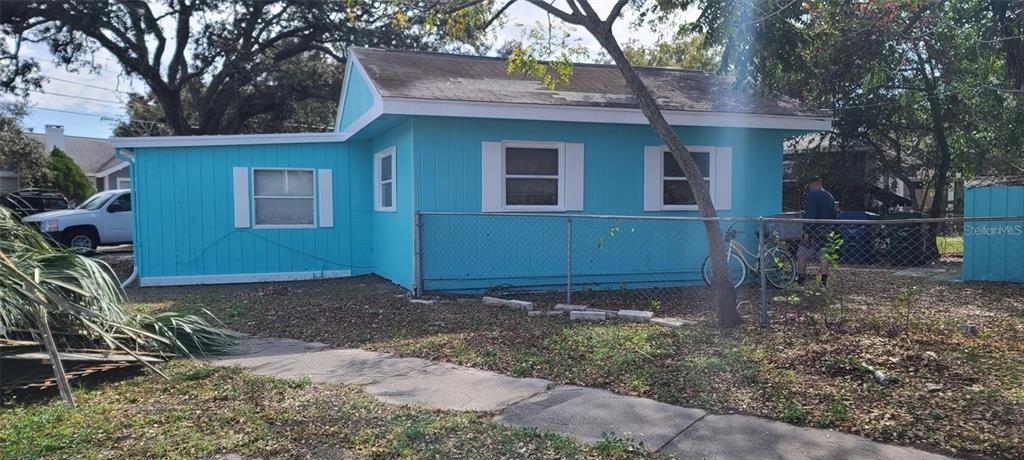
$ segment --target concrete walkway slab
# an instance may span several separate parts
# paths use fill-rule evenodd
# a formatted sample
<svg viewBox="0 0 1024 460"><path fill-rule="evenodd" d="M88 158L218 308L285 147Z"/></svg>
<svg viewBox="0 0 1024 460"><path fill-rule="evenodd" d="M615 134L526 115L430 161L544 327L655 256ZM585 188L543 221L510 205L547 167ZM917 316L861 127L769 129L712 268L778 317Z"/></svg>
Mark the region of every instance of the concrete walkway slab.
<svg viewBox="0 0 1024 460"><path fill-rule="evenodd" d="M323 350L327 345L287 339L245 337L240 340L239 355L210 359L213 365L243 367L257 374L287 378L309 377L315 382L365 385L365 390L386 402L439 409L502 412L493 419L502 424L537 428L542 431L561 433L585 442L598 442L607 434L641 443L648 449L679 458L706 458L723 459L741 458L780 459L931 460L947 458L918 450L877 443L858 436L795 426L754 417L735 415L707 415L701 410L675 406L647 399L621 396L602 390L573 386L557 386L546 380L516 378L466 367L355 349Z"/></svg>
<svg viewBox="0 0 1024 460"><path fill-rule="evenodd" d="M439 409L475 411L497 411L545 390L552 382L539 379L510 377L499 374L451 364L436 364L365 386L366 391L387 402L397 404L421 406Z"/></svg>
<svg viewBox="0 0 1024 460"><path fill-rule="evenodd" d="M642 444L646 448L654 452L669 442L685 429L705 415L703 410L685 408L642 398L622 396L607 391L575 386L560 386L508 408L494 419L497 423L516 426L534 427L540 430L561 433L585 442L599 442L606 434L629 439Z"/></svg>
<svg viewBox="0 0 1024 460"><path fill-rule="evenodd" d="M848 460L938 460L948 458L914 449L883 444L854 435L796 426L755 417L739 415L708 415L692 426L658 452L679 458L696 459L729 459L748 458L786 460L796 459L817 460L843 459Z"/></svg>
<svg viewBox="0 0 1024 460"><path fill-rule="evenodd" d="M270 361L252 368L251 371L256 374L289 378L300 378L308 375L312 381L319 383L349 384L364 385L427 367L434 363L416 358L396 358L389 354L355 349L334 349L310 353L291 355L284 359Z"/></svg>
<svg viewBox="0 0 1024 460"><path fill-rule="evenodd" d="M238 344L231 354L206 359L213 365L226 367L238 366L250 369L267 363L290 359L297 356L321 350L327 347L326 344L315 342L306 342L290 339L251 337L239 338Z"/></svg>

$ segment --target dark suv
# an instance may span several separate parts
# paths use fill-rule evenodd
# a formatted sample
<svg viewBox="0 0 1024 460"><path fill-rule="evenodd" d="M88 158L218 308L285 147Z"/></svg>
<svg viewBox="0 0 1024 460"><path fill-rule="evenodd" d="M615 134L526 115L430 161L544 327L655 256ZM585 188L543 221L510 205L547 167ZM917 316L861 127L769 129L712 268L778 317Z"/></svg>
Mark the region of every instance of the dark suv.
<svg viewBox="0 0 1024 460"><path fill-rule="evenodd" d="M70 205L66 197L59 192L49 190L37 189L24 189L18 191L9 193L0 198L0 205L9 209L20 218L48 211L69 209Z"/></svg>

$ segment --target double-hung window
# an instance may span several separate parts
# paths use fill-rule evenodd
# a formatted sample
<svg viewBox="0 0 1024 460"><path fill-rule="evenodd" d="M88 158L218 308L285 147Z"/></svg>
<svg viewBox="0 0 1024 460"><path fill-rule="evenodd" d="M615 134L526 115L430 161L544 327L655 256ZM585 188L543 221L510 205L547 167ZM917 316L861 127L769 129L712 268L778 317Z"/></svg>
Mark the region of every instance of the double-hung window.
<svg viewBox="0 0 1024 460"><path fill-rule="evenodd" d="M290 226L303 227L315 225L316 207L314 169L253 169L253 198L254 222L256 226Z"/></svg>
<svg viewBox="0 0 1024 460"><path fill-rule="evenodd" d="M697 206L696 199L692 192L689 181L678 164L671 152L665 151L662 158L662 201L663 209L671 209L675 207L683 207L687 209ZM691 152L692 157L696 163L701 173L702 179L711 191L711 152Z"/></svg>
<svg viewBox="0 0 1024 460"><path fill-rule="evenodd" d="M375 211L396 211L395 198L396 186L395 175L396 163L395 152L395 148L392 147L374 155L375 187Z"/></svg>
<svg viewBox="0 0 1024 460"><path fill-rule="evenodd" d="M505 141L498 142L483 142L481 146L481 210L485 212L544 212L583 211L584 197L584 144L576 143L537 141Z"/></svg>
<svg viewBox="0 0 1024 460"><path fill-rule="evenodd" d="M690 181L696 178L687 178L671 153L665 146L647 146L644 152L644 211L692 211L698 209L695 197L691 189ZM726 210L731 208L732 149L728 147L704 146L686 146L700 173L700 179L706 184L716 209Z"/></svg>
<svg viewBox="0 0 1024 460"><path fill-rule="evenodd" d="M504 167L504 207L511 209L557 209L561 208L564 175L562 143L505 143L503 147Z"/></svg>

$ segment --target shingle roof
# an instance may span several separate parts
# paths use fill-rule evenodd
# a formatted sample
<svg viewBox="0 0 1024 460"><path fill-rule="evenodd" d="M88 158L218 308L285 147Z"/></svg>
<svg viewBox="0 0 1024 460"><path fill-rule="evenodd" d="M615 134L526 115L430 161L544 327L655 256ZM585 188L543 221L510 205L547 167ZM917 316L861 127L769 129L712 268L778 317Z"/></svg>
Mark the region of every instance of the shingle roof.
<svg viewBox="0 0 1024 460"><path fill-rule="evenodd" d="M354 53L381 95L387 97L458 101L596 107L634 108L638 107L619 70L614 65L575 64L569 85L549 90L538 81L507 73L505 58L456 55L424 52L353 48ZM644 67L638 67L637 71L656 97L661 109L694 112L714 112L816 117L830 117L829 113L806 107L797 101L787 97L767 97L733 89L733 79L700 71Z"/></svg>
<svg viewBox="0 0 1024 460"><path fill-rule="evenodd" d="M970 188L1000 186L1024 186L1024 175L1017 175L995 176L989 175L991 176L978 176L965 183L965 187Z"/></svg>
<svg viewBox="0 0 1024 460"><path fill-rule="evenodd" d="M94 175L122 163L113 156L114 148L108 139L71 136L65 136L64 141L65 145L64 152L80 166L86 175ZM27 133L27 135L46 145L45 133Z"/></svg>

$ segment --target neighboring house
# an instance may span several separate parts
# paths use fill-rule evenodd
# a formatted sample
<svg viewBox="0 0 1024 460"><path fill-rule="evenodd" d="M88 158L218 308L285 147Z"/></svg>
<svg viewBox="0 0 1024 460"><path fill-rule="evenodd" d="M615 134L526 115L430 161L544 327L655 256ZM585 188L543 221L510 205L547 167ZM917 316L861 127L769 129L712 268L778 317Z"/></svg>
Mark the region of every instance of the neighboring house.
<svg viewBox="0 0 1024 460"><path fill-rule="evenodd" d="M576 65L570 85L550 92L538 82L506 73L505 59L355 48L350 54L334 133L113 138L118 154L133 161L136 261L142 286L306 279L375 273L411 290L415 288L465 290L499 285L550 286L548 275L565 267L542 266L565 254L565 248L542 237L553 223L515 213L563 215L697 216L696 207L685 182L641 112L614 65ZM731 80L695 71L641 68L639 72L705 172L720 214L740 216L770 215L781 211L783 145L784 138L831 129L829 115L786 100L734 92ZM701 261L706 253L702 227L698 223L691 232L662 231L646 235L650 248L629 253L615 264L652 266L655 257ZM462 212L470 218L426 223L434 238L417 239L417 212ZM481 257L441 260L455 248L480 250ZM462 278L433 284L423 271L459 273ZM696 271L683 278L660 281L683 282L700 278ZM565 236L564 223L555 222L555 238ZM527 243L529 250L511 244L511 237ZM509 269L525 274L508 278Z"/></svg>
<svg viewBox="0 0 1024 460"><path fill-rule="evenodd" d="M911 178L915 187L912 193L903 182L884 170L877 156L877 148L863 144L839 145L833 136L813 133L787 140L784 146L784 168L783 207L788 210L799 210L803 205L806 178L817 175L825 178L825 186L835 197L843 210L870 211L883 214L888 210L899 208L906 209L914 208L927 210L932 204L932 195L925 196L924 184L926 171L916 168L919 174ZM952 182L946 194L946 211L955 214L963 213L963 201L956 198L962 196L963 182L960 178L951 178Z"/></svg>
<svg viewBox="0 0 1024 460"><path fill-rule="evenodd" d="M109 139L93 138L65 135L63 126L57 125L45 125L45 133L25 133L31 138L43 144L48 155L55 146L65 152L83 171L88 178L94 182L97 191L116 189L130 189L130 175L127 163L114 157L114 149ZM14 190L20 184L14 183ZM16 177L11 172L10 177ZM0 177L5 173L0 172Z"/></svg>

